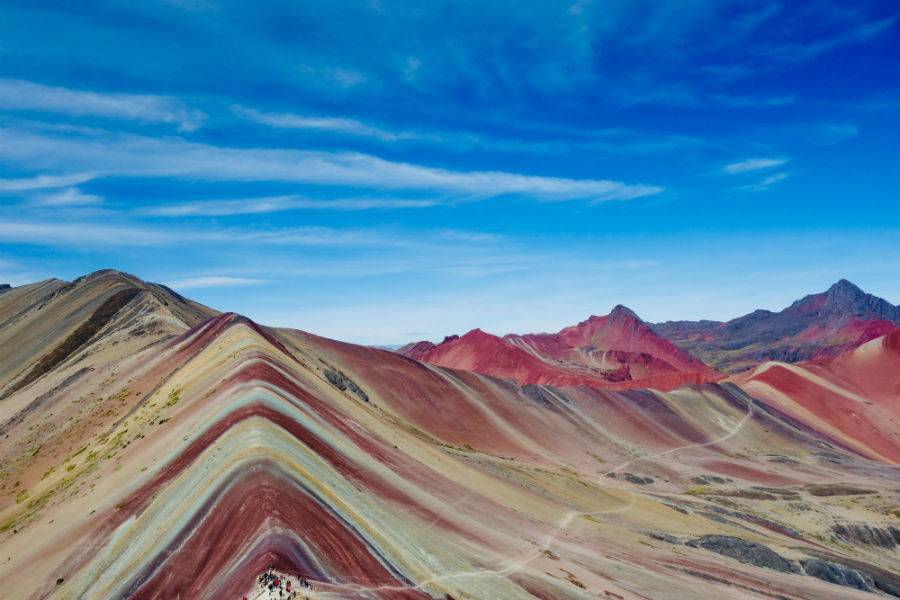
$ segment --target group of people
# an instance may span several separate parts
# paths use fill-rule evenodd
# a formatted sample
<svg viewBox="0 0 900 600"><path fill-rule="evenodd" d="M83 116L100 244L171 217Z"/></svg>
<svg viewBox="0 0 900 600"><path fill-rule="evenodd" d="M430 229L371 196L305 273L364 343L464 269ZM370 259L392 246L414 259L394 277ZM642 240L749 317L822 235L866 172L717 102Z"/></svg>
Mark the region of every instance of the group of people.
<svg viewBox="0 0 900 600"><path fill-rule="evenodd" d="M270 565L265 572L258 577L258 583L271 594L277 593L277 598L283 598L290 600L297 598L297 591L292 589L292 581L278 574L274 571L274 567ZM310 584L306 579L301 577L299 581L301 588L310 589ZM248 600L245 596L243 600Z"/></svg>

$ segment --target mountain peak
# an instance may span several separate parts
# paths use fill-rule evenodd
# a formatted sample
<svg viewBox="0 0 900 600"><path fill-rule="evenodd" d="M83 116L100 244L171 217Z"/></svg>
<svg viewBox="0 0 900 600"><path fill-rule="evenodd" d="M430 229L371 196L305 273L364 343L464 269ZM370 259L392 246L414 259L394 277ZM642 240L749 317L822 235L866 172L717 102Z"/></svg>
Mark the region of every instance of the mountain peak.
<svg viewBox="0 0 900 600"><path fill-rule="evenodd" d="M105 268L107 269L100 269L75 279L72 283L74 285L94 281L103 280L123 282L129 285L136 285L141 288L147 283L134 275L113 269Z"/></svg>
<svg viewBox="0 0 900 600"><path fill-rule="evenodd" d="M470 339L491 338L500 339L492 334L486 332L479 328L474 328L466 333L462 336L446 336L445 341L453 342L457 339Z"/></svg>
<svg viewBox="0 0 900 600"><path fill-rule="evenodd" d="M613 310L609 313L609 317L614 319L621 318L627 318L639 321L641 320L634 311L623 305L619 304L612 309Z"/></svg>
<svg viewBox="0 0 900 600"><path fill-rule="evenodd" d="M766 360L794 362L837 355L881 335L900 324L900 307L865 291L847 279L839 279L826 290L804 296L783 310L776 312L760 309L717 326L699 327L696 323L664 324L656 326L657 331L684 349L697 355L708 363L723 369L735 372Z"/></svg>
<svg viewBox="0 0 900 600"><path fill-rule="evenodd" d="M831 286L832 288L837 287L852 287L857 288L857 286L845 278L841 278Z"/></svg>
<svg viewBox="0 0 900 600"><path fill-rule="evenodd" d="M880 298L867 293L849 281L842 279L825 291L824 305L821 310L824 314L844 314L871 319L884 319L896 322L900 317L900 311L888 302Z"/></svg>
<svg viewBox="0 0 900 600"><path fill-rule="evenodd" d="M831 286L826 293L850 293L856 295L865 295L865 292L848 280L842 278Z"/></svg>

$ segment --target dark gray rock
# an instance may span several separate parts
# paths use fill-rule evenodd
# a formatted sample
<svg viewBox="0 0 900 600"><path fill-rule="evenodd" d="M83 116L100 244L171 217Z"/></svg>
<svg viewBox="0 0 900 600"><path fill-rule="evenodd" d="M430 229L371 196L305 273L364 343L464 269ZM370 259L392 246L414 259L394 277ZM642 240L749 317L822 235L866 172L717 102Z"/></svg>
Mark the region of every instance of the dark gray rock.
<svg viewBox="0 0 900 600"><path fill-rule="evenodd" d="M0 284L0 294L7 291L11 289L11 285L9 284Z"/></svg>
<svg viewBox="0 0 900 600"><path fill-rule="evenodd" d="M771 462L782 464L799 465L798 461L782 455L774 454L769 454L767 460Z"/></svg>
<svg viewBox="0 0 900 600"><path fill-rule="evenodd" d="M361 400L365 402L369 402L368 396L356 383L342 372L333 368L327 367L324 371L326 379L333 385L342 391L350 391L356 395Z"/></svg>
<svg viewBox="0 0 900 600"><path fill-rule="evenodd" d="M681 541L676 537L670 534L661 532L652 532L647 532L648 537L661 541L677 545L681 545Z"/></svg>
<svg viewBox="0 0 900 600"><path fill-rule="evenodd" d="M646 485L654 483L654 479L650 477L636 475L629 473L623 473L622 478L631 483L639 485Z"/></svg>
<svg viewBox="0 0 900 600"><path fill-rule="evenodd" d="M810 485L805 488L806 492L814 496L820 497L835 496L858 495L869 495L878 493L874 490L854 487L855 486L838 485L827 484L823 485Z"/></svg>
<svg viewBox="0 0 900 600"><path fill-rule="evenodd" d="M800 569L797 564L783 557L766 546L736 537L724 535L706 535L687 542L687 546L702 548L729 557L744 563L767 568L786 573L799 573Z"/></svg>
<svg viewBox="0 0 900 600"><path fill-rule="evenodd" d="M630 483L638 485L646 485L654 483L654 479L650 477L636 475L628 472L621 473L608 473L606 477L622 479Z"/></svg>
<svg viewBox="0 0 900 600"><path fill-rule="evenodd" d="M799 492L792 490L783 488L760 486L753 486L752 489L765 492L779 496L783 499L795 499L800 498Z"/></svg>
<svg viewBox="0 0 900 600"><path fill-rule="evenodd" d="M857 570L845 566L820 559L813 558L801 561L804 571L808 575L834 584L869 592L875 591L875 584L870 576Z"/></svg>
<svg viewBox="0 0 900 600"><path fill-rule="evenodd" d="M694 511L688 506L681 504L674 504L665 502L665 505L683 514L689 515L694 514Z"/></svg>
<svg viewBox="0 0 900 600"><path fill-rule="evenodd" d="M900 529L893 526L881 527L876 527L863 523L839 523L832 526L832 531L841 539L848 542L880 547L888 549L896 548L900 542Z"/></svg>
<svg viewBox="0 0 900 600"><path fill-rule="evenodd" d="M714 490L707 493L723 497L738 498L752 500L777 500L778 497L770 493L764 491L753 489L739 489L735 490Z"/></svg>
<svg viewBox="0 0 900 600"><path fill-rule="evenodd" d="M900 574L895 573L886 569L873 565L867 562L833 554L826 552L811 550L810 553L812 557L831 563L841 565L850 569L858 571L866 575L872 579L875 588L889 595L900 598Z"/></svg>
<svg viewBox="0 0 900 600"><path fill-rule="evenodd" d="M691 478L691 482L695 484L699 485L722 484L729 483L733 480L727 478L723 478L715 475L702 475Z"/></svg>

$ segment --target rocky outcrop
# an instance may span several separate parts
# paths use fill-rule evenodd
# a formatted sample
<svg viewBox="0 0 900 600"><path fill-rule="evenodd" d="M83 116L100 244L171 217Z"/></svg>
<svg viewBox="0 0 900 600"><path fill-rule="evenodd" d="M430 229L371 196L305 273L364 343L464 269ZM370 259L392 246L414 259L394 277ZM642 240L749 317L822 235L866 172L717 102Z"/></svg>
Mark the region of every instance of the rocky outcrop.
<svg viewBox="0 0 900 600"><path fill-rule="evenodd" d="M691 547L700 548L719 554L733 558L740 562L770 569L785 573L799 573L800 569L797 564L783 557L766 546L736 537L725 535L705 535L689 541L686 544Z"/></svg>
<svg viewBox="0 0 900 600"><path fill-rule="evenodd" d="M819 497L854 495L868 495L878 493L874 490L854 487L853 486L831 485L812 485L806 487L805 491L811 495Z"/></svg>
<svg viewBox="0 0 900 600"><path fill-rule="evenodd" d="M900 545L900 529L893 526L877 527L863 523L838 523L833 526L832 530L837 537L844 541L851 543L875 546L887 549L893 549Z"/></svg>
<svg viewBox="0 0 900 600"><path fill-rule="evenodd" d="M621 473L609 473L605 476L612 478L622 479L630 483L638 485L648 485L654 483L654 479L650 477L637 475L627 472L623 472Z"/></svg>
<svg viewBox="0 0 900 600"><path fill-rule="evenodd" d="M651 538L659 541L663 541L672 544L677 545L681 545L681 541L674 535L662 532L651 531L646 533L647 536Z"/></svg>
<svg viewBox="0 0 900 600"><path fill-rule="evenodd" d="M697 490L691 490L689 493L706 496L713 496L754 500L779 500L796 499L800 498L800 494L796 491L779 488L760 486L756 486L749 488L730 489L720 488L707 488L708 483L699 483L706 482L725 481L721 478L704 476L692 478L693 482L705 486L701 489Z"/></svg>
<svg viewBox="0 0 900 600"><path fill-rule="evenodd" d="M341 371L330 367L326 367L324 373L327 380L334 386L343 391L349 391L356 395L362 402L369 402L368 396L356 383Z"/></svg>
<svg viewBox="0 0 900 600"><path fill-rule="evenodd" d="M804 572L808 575L834 584L874 593L876 589L872 578L867 574L843 565L820 559L814 558L801 561Z"/></svg>
<svg viewBox="0 0 900 600"><path fill-rule="evenodd" d="M900 597L900 575L883 568L873 565L863 561L835 555L830 553L818 552L810 552L814 558L818 559L831 565L835 565L859 572L871 580L875 589L889 595L896 597Z"/></svg>
<svg viewBox="0 0 900 600"><path fill-rule="evenodd" d="M728 478L725 478L714 475L703 475L699 476L696 476L691 479L691 482L697 485L702 485L721 484L730 483L732 480Z"/></svg>

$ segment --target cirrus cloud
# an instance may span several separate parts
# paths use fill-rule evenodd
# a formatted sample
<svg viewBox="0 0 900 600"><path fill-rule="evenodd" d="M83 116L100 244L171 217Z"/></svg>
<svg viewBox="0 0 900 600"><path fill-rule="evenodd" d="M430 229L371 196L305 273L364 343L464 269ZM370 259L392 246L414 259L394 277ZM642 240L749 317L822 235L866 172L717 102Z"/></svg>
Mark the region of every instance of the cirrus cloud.
<svg viewBox="0 0 900 600"><path fill-rule="evenodd" d="M267 283L265 279L239 277L219 276L201 276L199 277L192 277L166 282L168 287L178 290L186 290L229 287L243 287L259 285Z"/></svg>
<svg viewBox="0 0 900 600"><path fill-rule="evenodd" d="M198 128L207 117L204 113L188 108L180 100L166 96L100 92L73 89L46 85L28 81L12 79L0 79L0 110L46 112L80 117L89 116L126 119L144 122L176 124L183 131L192 131Z"/></svg>
<svg viewBox="0 0 900 600"><path fill-rule="evenodd" d="M103 197L92 194L87 194L75 187L71 187L62 190L36 196L33 200L33 204L46 207L61 207L80 206L95 205L103 202Z"/></svg>
<svg viewBox="0 0 900 600"><path fill-rule="evenodd" d="M238 215L262 214L296 210L324 210L353 211L387 209L413 209L434 206L439 201L428 199L369 198L343 198L322 200L289 195L282 196L188 202L155 206L144 209L140 213L152 216L173 217L229 216Z"/></svg>
<svg viewBox="0 0 900 600"><path fill-rule="evenodd" d="M757 158L749 158L741 161L730 163L723 168L724 172L730 174L737 174L768 169L780 166L789 162L789 158L775 158L759 157Z"/></svg>
<svg viewBox="0 0 900 600"><path fill-rule="evenodd" d="M83 173L76 173L65 175L39 175L31 177L10 179L0 179L0 193L7 192L16 192L66 187L79 184L93 179L96 175Z"/></svg>
<svg viewBox="0 0 900 600"><path fill-rule="evenodd" d="M543 201L585 200L593 202L634 199L664 192L662 186L605 179L585 179L530 175L501 171L463 171L388 160L364 153L272 148L245 148L221 146L167 138L154 138L130 134L58 135L9 128L0 130L0 159L32 167L74 168L80 171L90 170L104 176L190 178L212 181L270 181L399 190L426 190L435 193L465 195L476 199L511 195Z"/></svg>

